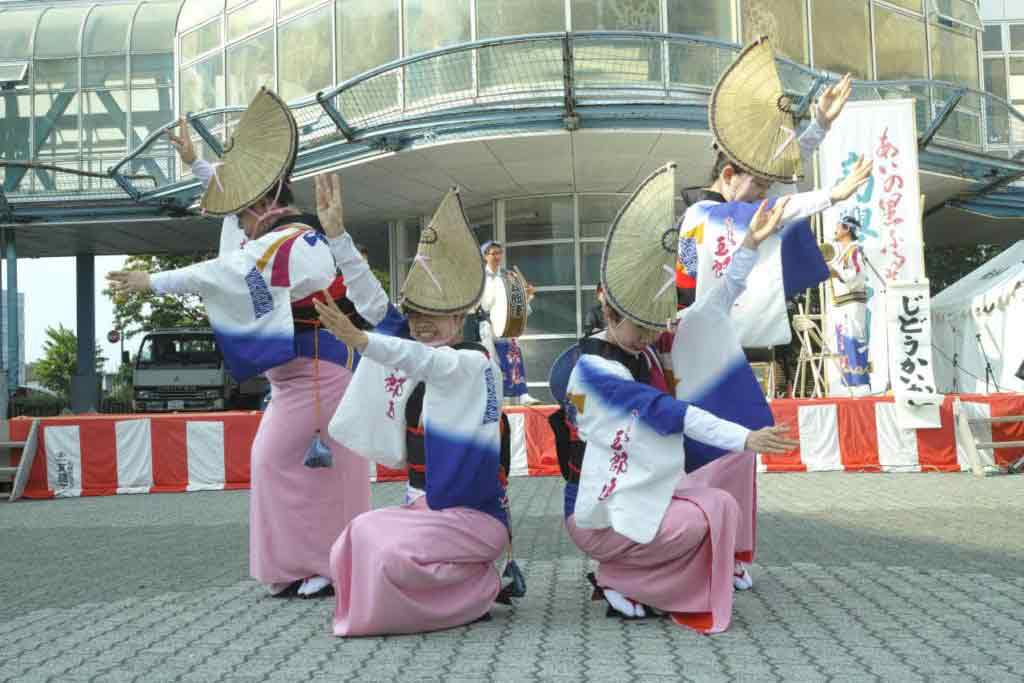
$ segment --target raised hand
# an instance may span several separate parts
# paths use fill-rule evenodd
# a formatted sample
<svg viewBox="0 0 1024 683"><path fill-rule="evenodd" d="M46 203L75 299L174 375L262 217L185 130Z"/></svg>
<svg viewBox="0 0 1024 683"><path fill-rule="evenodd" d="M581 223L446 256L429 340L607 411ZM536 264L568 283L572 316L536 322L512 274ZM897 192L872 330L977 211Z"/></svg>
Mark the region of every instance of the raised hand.
<svg viewBox="0 0 1024 683"><path fill-rule="evenodd" d="M146 292L151 289L150 273L143 271L110 271L106 277L110 290L115 293Z"/></svg>
<svg viewBox="0 0 1024 683"><path fill-rule="evenodd" d="M315 177L317 208L317 215L323 227L328 238L338 238L345 234L346 230L344 222L343 195L342 179L337 173L328 175L319 175Z"/></svg>
<svg viewBox="0 0 1024 683"><path fill-rule="evenodd" d="M789 430L788 425L782 424L772 427L768 427L750 432L745 445L747 450L759 453L779 454L791 451L799 447L799 442L787 437Z"/></svg>
<svg viewBox="0 0 1024 683"><path fill-rule="evenodd" d="M867 160L862 155L850 172L848 176L834 186L830 194L832 202L836 203L847 199L859 190L870 178L873 172L873 161Z"/></svg>
<svg viewBox="0 0 1024 683"><path fill-rule="evenodd" d="M848 73L837 82L827 87L819 97L815 111L815 117L818 125L827 130L841 113L852 92L852 76Z"/></svg>
<svg viewBox="0 0 1024 683"><path fill-rule="evenodd" d="M189 132L189 128L186 116L183 115L179 120L178 129L178 135L176 136L169 130L167 134L171 143L175 148L182 162L190 167L195 162L197 157L195 151Z"/></svg>
<svg viewBox="0 0 1024 683"><path fill-rule="evenodd" d="M783 215L790 198L786 196L778 199L771 210L767 209L768 200L762 201L750 222L743 246L748 248L757 249L760 244L772 234L777 231L782 222Z"/></svg>

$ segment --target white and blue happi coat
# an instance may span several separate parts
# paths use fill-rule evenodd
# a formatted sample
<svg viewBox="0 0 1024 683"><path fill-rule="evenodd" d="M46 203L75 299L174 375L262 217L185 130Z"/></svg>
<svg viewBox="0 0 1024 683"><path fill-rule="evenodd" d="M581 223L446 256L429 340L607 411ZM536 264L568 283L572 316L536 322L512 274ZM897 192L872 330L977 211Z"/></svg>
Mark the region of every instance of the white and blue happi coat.
<svg viewBox="0 0 1024 683"><path fill-rule="evenodd" d="M682 313L672 346L673 374L676 381L676 397L636 380L622 363L595 355L581 354L569 378L566 403L586 448L574 505L575 523L580 528L610 528L641 544L653 539L684 471L691 471L726 453L743 451L750 431L773 424L771 413L729 321L729 311L757 259L757 251L743 248L727 269L727 276L710 294ZM659 362L653 351L646 355L651 363Z"/></svg>

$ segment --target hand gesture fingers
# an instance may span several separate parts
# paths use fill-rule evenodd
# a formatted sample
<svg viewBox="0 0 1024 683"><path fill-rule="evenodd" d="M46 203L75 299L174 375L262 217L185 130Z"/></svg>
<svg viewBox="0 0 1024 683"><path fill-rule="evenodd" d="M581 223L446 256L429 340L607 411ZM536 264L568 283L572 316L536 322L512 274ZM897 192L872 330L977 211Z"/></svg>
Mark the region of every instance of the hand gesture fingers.
<svg viewBox="0 0 1024 683"><path fill-rule="evenodd" d="M781 224L785 210L790 198L786 196L776 200L772 210L767 210L768 200L763 200L750 222L748 233L755 247L776 231Z"/></svg>
<svg viewBox="0 0 1024 683"><path fill-rule="evenodd" d="M340 309L327 290L322 290L323 301L316 299L313 303L323 326L337 338L342 339L348 334L357 329L346 315Z"/></svg>

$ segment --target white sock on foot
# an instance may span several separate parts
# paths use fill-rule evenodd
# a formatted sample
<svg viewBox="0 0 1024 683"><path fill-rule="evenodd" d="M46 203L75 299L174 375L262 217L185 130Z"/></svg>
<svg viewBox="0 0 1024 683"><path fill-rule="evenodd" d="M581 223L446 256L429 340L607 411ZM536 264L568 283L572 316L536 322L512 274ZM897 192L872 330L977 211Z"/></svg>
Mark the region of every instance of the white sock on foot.
<svg viewBox="0 0 1024 683"><path fill-rule="evenodd" d="M642 618L646 616L643 606L627 598L620 593L611 589L603 588L604 596L609 605L619 613L628 618Z"/></svg>
<svg viewBox="0 0 1024 683"><path fill-rule="evenodd" d="M307 596L316 594L331 584L330 580L321 576L315 576L305 579L297 592L301 596Z"/></svg>
<svg viewBox="0 0 1024 683"><path fill-rule="evenodd" d="M735 589L741 591L752 589L753 582L752 577L744 564L738 561L735 566L733 580Z"/></svg>
<svg viewBox="0 0 1024 683"><path fill-rule="evenodd" d="M267 584L267 588L271 596L277 595L285 591L291 586L293 582L285 582L281 583L273 583Z"/></svg>

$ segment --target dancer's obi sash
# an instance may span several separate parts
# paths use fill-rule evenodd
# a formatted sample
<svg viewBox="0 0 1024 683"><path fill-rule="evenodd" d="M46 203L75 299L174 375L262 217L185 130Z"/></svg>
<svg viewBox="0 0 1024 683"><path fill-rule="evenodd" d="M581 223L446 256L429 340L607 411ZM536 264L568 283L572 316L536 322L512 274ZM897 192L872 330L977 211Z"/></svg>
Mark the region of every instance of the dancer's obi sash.
<svg viewBox="0 0 1024 683"><path fill-rule="evenodd" d="M581 437L586 441L585 456L581 470L574 512L576 526L588 529L610 528L638 543L648 543L654 538L684 471L684 457L682 432L686 406L654 388L636 381L627 368L619 362L585 353L577 362L570 377L567 398Z"/></svg>
<svg viewBox="0 0 1024 683"><path fill-rule="evenodd" d="M257 240L248 242L241 249L196 266L190 274L195 280L195 288L202 297L214 332L231 374L239 382L296 358L296 350L291 302L308 296L330 286L336 276L336 268L329 247L321 235L303 225L293 225L271 232Z"/></svg>

